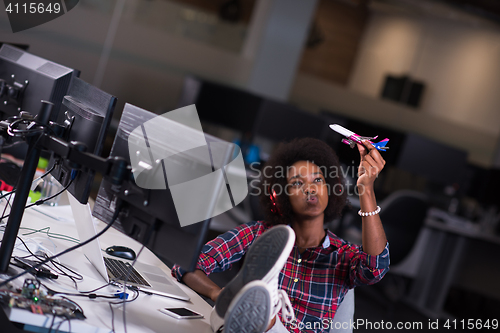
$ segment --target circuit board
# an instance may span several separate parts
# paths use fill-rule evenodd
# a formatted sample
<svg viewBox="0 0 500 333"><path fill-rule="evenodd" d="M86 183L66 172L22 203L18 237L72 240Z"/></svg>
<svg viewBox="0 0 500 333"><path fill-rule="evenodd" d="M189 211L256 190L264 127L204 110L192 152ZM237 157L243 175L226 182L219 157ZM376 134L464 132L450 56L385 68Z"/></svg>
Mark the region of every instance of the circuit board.
<svg viewBox="0 0 500 333"><path fill-rule="evenodd" d="M74 302L68 299L64 299L57 297L53 297L48 295L40 289L40 285L36 280L26 279L22 289L0 289L0 302L3 306L7 306L11 308L15 308L24 309L36 314L43 314L59 316L71 319L86 319L79 306Z"/></svg>

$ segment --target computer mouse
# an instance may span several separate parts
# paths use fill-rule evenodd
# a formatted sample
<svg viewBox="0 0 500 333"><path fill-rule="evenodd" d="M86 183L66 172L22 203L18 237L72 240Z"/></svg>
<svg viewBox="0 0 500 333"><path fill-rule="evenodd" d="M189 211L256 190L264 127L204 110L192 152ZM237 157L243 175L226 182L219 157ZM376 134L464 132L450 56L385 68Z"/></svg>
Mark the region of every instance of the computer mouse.
<svg viewBox="0 0 500 333"><path fill-rule="evenodd" d="M130 248L123 246L118 246L114 245L116 246L111 246L106 249L106 253L109 255L121 258L130 260L134 260L136 258L136 254L135 251Z"/></svg>

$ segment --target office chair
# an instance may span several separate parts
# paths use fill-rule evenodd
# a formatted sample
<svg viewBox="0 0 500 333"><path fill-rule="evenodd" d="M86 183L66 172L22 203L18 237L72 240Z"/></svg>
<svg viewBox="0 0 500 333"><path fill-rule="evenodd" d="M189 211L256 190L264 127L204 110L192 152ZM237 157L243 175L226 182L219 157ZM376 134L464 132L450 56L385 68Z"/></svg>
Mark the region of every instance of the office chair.
<svg viewBox="0 0 500 333"><path fill-rule="evenodd" d="M415 244L420 231L424 224L429 204L427 197L422 193L409 190L399 190L390 195L380 203L381 211L380 215L390 248L390 264L392 268L403 261L410 253ZM403 297L407 288L408 278L390 272L378 283L373 286L365 287L361 287L359 291L363 294L380 302L387 307L387 316L391 318L395 310L395 306Z"/></svg>
<svg viewBox="0 0 500 333"><path fill-rule="evenodd" d="M344 297L342 302L337 309L333 322L330 327L331 327L330 333L352 333L353 329L351 327L350 323L354 320L355 302L355 289L350 289Z"/></svg>
<svg viewBox="0 0 500 333"><path fill-rule="evenodd" d="M420 192L409 190L399 190L394 192L379 203L381 209L380 216L390 247L390 263L392 267L403 261L412 249L417 239L419 232L423 225L429 207L429 203L426 195ZM361 218L357 213L357 209L345 209L342 220L336 230L332 230L340 237L356 244L361 244ZM356 229L358 232L349 232L348 229Z"/></svg>
<svg viewBox="0 0 500 333"><path fill-rule="evenodd" d="M395 192L382 201L380 205L381 209L380 215L388 241L390 245L390 260L391 266L396 265L403 261L410 252L416 241L420 230L424 223L429 205L427 198L423 193L409 190L401 190Z"/></svg>

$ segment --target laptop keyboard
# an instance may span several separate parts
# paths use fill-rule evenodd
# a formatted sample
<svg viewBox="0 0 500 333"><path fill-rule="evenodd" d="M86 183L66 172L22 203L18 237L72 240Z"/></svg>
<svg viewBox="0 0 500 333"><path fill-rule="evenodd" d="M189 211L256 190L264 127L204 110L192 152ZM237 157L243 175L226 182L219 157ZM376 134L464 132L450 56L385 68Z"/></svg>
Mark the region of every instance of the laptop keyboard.
<svg viewBox="0 0 500 333"><path fill-rule="evenodd" d="M139 272L132 267L129 263L114 259L104 257L105 264L108 270L111 279L116 279L123 280L128 276L127 281L135 284L144 286L151 287L151 286L142 276Z"/></svg>

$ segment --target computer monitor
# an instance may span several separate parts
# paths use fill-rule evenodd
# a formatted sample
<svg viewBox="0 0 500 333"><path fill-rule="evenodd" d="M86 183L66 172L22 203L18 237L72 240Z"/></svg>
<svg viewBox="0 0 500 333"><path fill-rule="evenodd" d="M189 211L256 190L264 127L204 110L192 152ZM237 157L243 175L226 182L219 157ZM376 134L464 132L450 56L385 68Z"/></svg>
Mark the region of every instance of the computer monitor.
<svg viewBox="0 0 500 333"><path fill-rule="evenodd" d="M496 168L489 168L489 169L471 165L469 165L468 168L469 174L467 187L465 195L474 198L481 204L488 206L496 206L500 208L500 191L498 190L500 187L500 169Z"/></svg>
<svg viewBox="0 0 500 333"><path fill-rule="evenodd" d="M289 141L296 138L310 137L325 140L329 131L328 121L325 117L305 111L287 103L271 100L266 100L262 102L257 120L253 129L254 136L259 136L276 142L285 141Z"/></svg>
<svg viewBox="0 0 500 333"><path fill-rule="evenodd" d="M57 120L58 114L64 95L66 94L72 78L78 76L79 71L69 68L29 53L22 49L8 44L3 44L0 49L0 120L4 120L9 117L19 115L20 111L26 111L33 115L37 115L40 109L40 104L42 100L50 101L54 104L51 119L53 121ZM24 159L27 151L27 144L22 143L4 150L3 153L8 153L18 158Z"/></svg>
<svg viewBox="0 0 500 333"><path fill-rule="evenodd" d="M132 164L132 168L144 167L152 173L158 171L164 176L154 189L141 188L137 184L142 182L140 174L135 180L132 169L131 177L125 181L121 187L114 186L106 180L102 181L96 200L93 211L94 216L107 223L111 221L118 201L124 205L114 225L119 230L146 246L170 267L175 263L189 271L194 270L201 249L205 242L210 221L210 217L200 222L181 227L179 214L174 201L174 193L173 186L187 182L186 175L190 175L196 179L201 178L226 164L231 157L232 150L223 156L211 153L209 165L197 162L197 149L187 151L185 155L180 154L171 156L169 158L153 160L154 152L148 149L156 145L154 131L150 131L146 124L151 124L150 120L157 117L159 126L152 130L166 131L170 130L161 124L161 116L126 103L122 114L110 155L123 157L130 162L132 153L137 165ZM143 154L138 151L130 152L128 140L137 128L144 132L144 148L150 151L144 155L145 163L135 157ZM205 134L208 150L213 143L219 143L224 141ZM188 206L191 211L201 210L202 203L194 204ZM176 171L182 171L183 177L177 174L168 176L172 168ZM205 194L207 203L213 193L209 193L218 189L214 188ZM190 138L186 136L175 136L183 142ZM167 147L170 143L175 146L173 142L164 142ZM190 200L188 191L186 200ZM199 193L204 190L199 188ZM156 165L151 168L150 164Z"/></svg>
<svg viewBox="0 0 500 333"><path fill-rule="evenodd" d="M246 91L221 84L199 79L191 76L187 76L184 81L183 88L179 102L177 107L183 107L188 105L195 104L201 121L221 126L238 131L242 133L250 133L253 129L263 98Z"/></svg>
<svg viewBox="0 0 500 333"><path fill-rule="evenodd" d="M481 203L488 205L495 206L500 209L500 190L499 192L500 184L500 168L493 168L489 170L487 177L487 182L484 188L484 191L481 199Z"/></svg>
<svg viewBox="0 0 500 333"><path fill-rule="evenodd" d="M77 76L78 71L31 54L21 49L8 44L3 44L0 49L0 117L4 119L10 116L14 116L18 115L20 111L26 111L34 115L38 114L41 100L51 101L54 105L51 120L56 121L63 98L67 91L73 76Z"/></svg>
<svg viewBox="0 0 500 333"><path fill-rule="evenodd" d="M401 169L426 178L429 181L435 184L445 185L455 185L462 186L466 169L467 161L467 153L466 151L443 144L416 134L408 134L402 147L397 166Z"/></svg>
<svg viewBox="0 0 500 333"><path fill-rule="evenodd" d="M61 111L57 119L57 123L66 127L62 139L69 142L75 141L84 145L87 152L100 156L103 148L117 99L113 96L97 88L78 78L74 78L68 91L68 94L63 97ZM90 193L95 173L96 172L83 166L78 172L68 190L80 203L86 204ZM72 177L72 171L74 167L66 161L57 166L51 173L63 186L68 185ZM55 162L58 157L54 155L51 161L51 165Z"/></svg>

